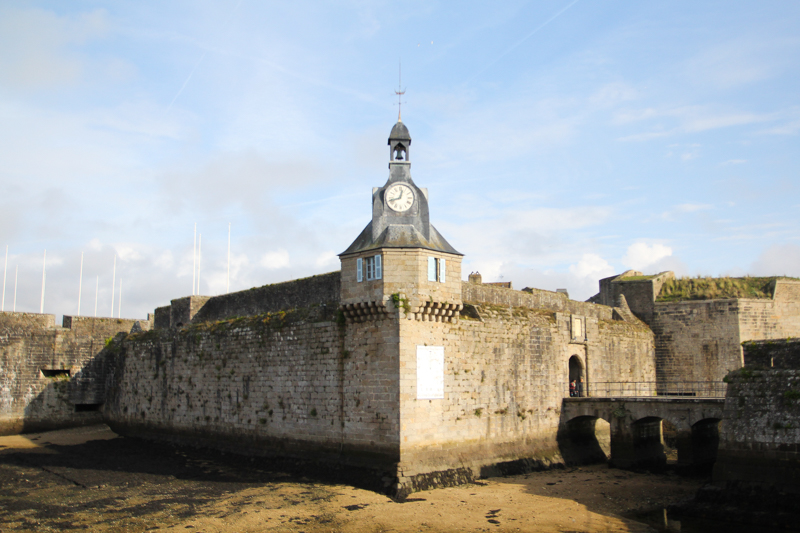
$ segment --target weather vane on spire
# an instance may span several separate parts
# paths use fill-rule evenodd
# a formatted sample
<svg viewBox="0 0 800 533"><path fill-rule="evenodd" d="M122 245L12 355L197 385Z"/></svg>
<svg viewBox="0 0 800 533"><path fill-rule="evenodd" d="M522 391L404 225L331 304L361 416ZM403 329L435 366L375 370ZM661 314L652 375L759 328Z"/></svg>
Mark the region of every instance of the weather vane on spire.
<svg viewBox="0 0 800 533"><path fill-rule="evenodd" d="M395 93L398 97L398 121L401 122L401 106L403 102L400 100L405 93L405 89L400 90L402 85L401 80L402 80L401 71L401 63L399 60L399 76L398 89Z"/></svg>

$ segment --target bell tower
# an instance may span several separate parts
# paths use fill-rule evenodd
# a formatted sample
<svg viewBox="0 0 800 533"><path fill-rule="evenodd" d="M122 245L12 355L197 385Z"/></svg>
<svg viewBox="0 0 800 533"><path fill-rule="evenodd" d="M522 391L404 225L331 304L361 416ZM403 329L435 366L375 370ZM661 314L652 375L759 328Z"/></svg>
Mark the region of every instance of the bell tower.
<svg viewBox="0 0 800 533"><path fill-rule="evenodd" d="M389 134L389 178L382 187L372 188L372 220L349 247L339 255L342 269L341 300L343 310L349 319L360 321L373 317L381 318L397 307L402 315L410 319L441 321L455 320L461 307L461 260L463 256L451 246L430 222L427 190L416 185L410 175L410 153L411 137L405 124L399 118Z"/></svg>

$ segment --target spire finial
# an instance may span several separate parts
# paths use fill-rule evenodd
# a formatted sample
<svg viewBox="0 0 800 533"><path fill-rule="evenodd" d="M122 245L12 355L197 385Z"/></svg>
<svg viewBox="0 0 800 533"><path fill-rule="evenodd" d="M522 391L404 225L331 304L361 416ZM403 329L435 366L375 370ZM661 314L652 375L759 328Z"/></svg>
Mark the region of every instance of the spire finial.
<svg viewBox="0 0 800 533"><path fill-rule="evenodd" d="M405 89L400 90L402 85L401 80L402 80L401 73L401 63L399 59L399 76L398 89L395 93L398 97L398 122L402 122L401 115L401 107L402 103L401 98L405 93Z"/></svg>

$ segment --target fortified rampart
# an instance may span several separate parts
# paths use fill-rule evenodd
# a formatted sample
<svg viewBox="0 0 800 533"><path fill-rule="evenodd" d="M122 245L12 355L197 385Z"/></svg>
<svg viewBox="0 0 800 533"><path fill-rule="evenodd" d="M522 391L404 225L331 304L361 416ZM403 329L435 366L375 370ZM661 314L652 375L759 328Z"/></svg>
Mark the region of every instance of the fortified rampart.
<svg viewBox="0 0 800 533"><path fill-rule="evenodd" d="M172 300L171 305L155 309L155 329L173 328L194 323L222 320L237 317L252 316L290 309L325 305L338 307L341 289L341 273L337 271L301 279L257 287L246 290L212 297L206 296L191 296Z"/></svg>
<svg viewBox="0 0 800 533"><path fill-rule="evenodd" d="M652 276L644 276L639 272L629 271L617 276L600 280L600 293L590 301L610 305L623 294L632 312L648 324L655 333L657 376L660 383L721 381L728 372L743 367L743 358L741 344L747 341L761 339L778 339L800 335L800 279L773 278L764 297L756 298L749 297L698 299L680 299L676 301L659 301L664 285L675 278L671 271Z"/></svg>
<svg viewBox="0 0 800 533"><path fill-rule="evenodd" d="M105 341L118 333L130 331L136 321L126 319L78 317L64 316L62 327L55 326L55 315L2 312L0 318L0 435L57 428L97 422L101 419L98 410L105 394L102 377L105 370L106 358L99 356L105 345ZM149 328L149 321L139 321L143 328Z"/></svg>
<svg viewBox="0 0 800 533"><path fill-rule="evenodd" d="M792 338L772 340L750 341L743 343L744 362L747 367L755 369L789 369L796 370L800 369L800 339Z"/></svg>
<svg viewBox="0 0 800 533"><path fill-rule="evenodd" d="M590 302L570 301L565 293L531 289L513 291L510 284L482 284L477 274L462 282L461 255L430 223L428 191L411 180L408 128L398 120L389 136L389 176L383 186L372 189L372 219L340 257L341 271L224 295L177 298L156 310L151 322L65 317L62 328L50 316L4 313L0 322L1 363L0 428L7 432L62 426L102 419L120 434L201 444L256 455L288 457L369 470L388 492L401 496L424 488L459 483L487 474L563 462L558 438L563 398L628 385L619 395L632 396L657 382L719 380L729 370L741 366L741 342L748 339L795 336L800 332L800 281L774 280L769 295L664 303L658 298L675 280L670 272L648 277L632 271L600 281L600 293ZM630 421L629 445L643 442L661 452L661 419L656 415ZM597 417L581 416L573 439L597 435ZM715 435L716 419L702 424L701 432Z"/></svg>
<svg viewBox="0 0 800 533"><path fill-rule="evenodd" d="M261 303L279 311L254 316L201 322L195 314L192 325L131 335L113 347L115 366L107 375L108 391L103 411L106 420L118 433L206 444L252 454L304 458L369 468L387 480L387 489L401 494L423 488L473 479L499 463L525 459L547 464L561 461L557 440L561 401L567 390L570 357L579 357L587 379L653 381L655 375L652 332L643 324L610 319L614 311L598 305L562 301L563 297L552 292L559 310L501 306L498 298L522 303L532 295L497 287L485 292L463 284L472 308L454 322L418 321L400 305L389 304L389 313L358 321L346 319L329 303L283 311L281 303ZM444 393L441 399L418 399L417 346L441 346L444 352ZM285 293L308 286L307 279L280 285ZM581 338L572 338L575 318L582 320ZM585 314L571 315L569 308Z"/></svg>

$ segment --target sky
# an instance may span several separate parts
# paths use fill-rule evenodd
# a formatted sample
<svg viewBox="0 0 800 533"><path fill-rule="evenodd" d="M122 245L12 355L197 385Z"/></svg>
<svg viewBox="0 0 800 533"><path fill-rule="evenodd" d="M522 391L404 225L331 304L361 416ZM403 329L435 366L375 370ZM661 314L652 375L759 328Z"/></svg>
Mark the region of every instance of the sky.
<svg viewBox="0 0 800 533"><path fill-rule="evenodd" d="M462 275L478 270L486 281L512 281L515 288L568 289L571 298L584 301L598 291L598 280L632 268L649 274L671 269L679 276L800 275L800 2L712 1L639 2L572 0L476 2L342 0L277 2L249 0L72 2L0 1L0 267L5 274L4 309L29 312L39 312L46 263L45 313L76 315L96 315L141 318L173 299L192 294L195 224L201 241L199 292L209 296L340 269L338 257L371 219L371 191L388 179L388 135L398 116L397 88L404 88L402 118L411 132L411 172L416 185L428 188L432 223L463 256ZM229 224L231 237L229 290L227 252Z"/></svg>

